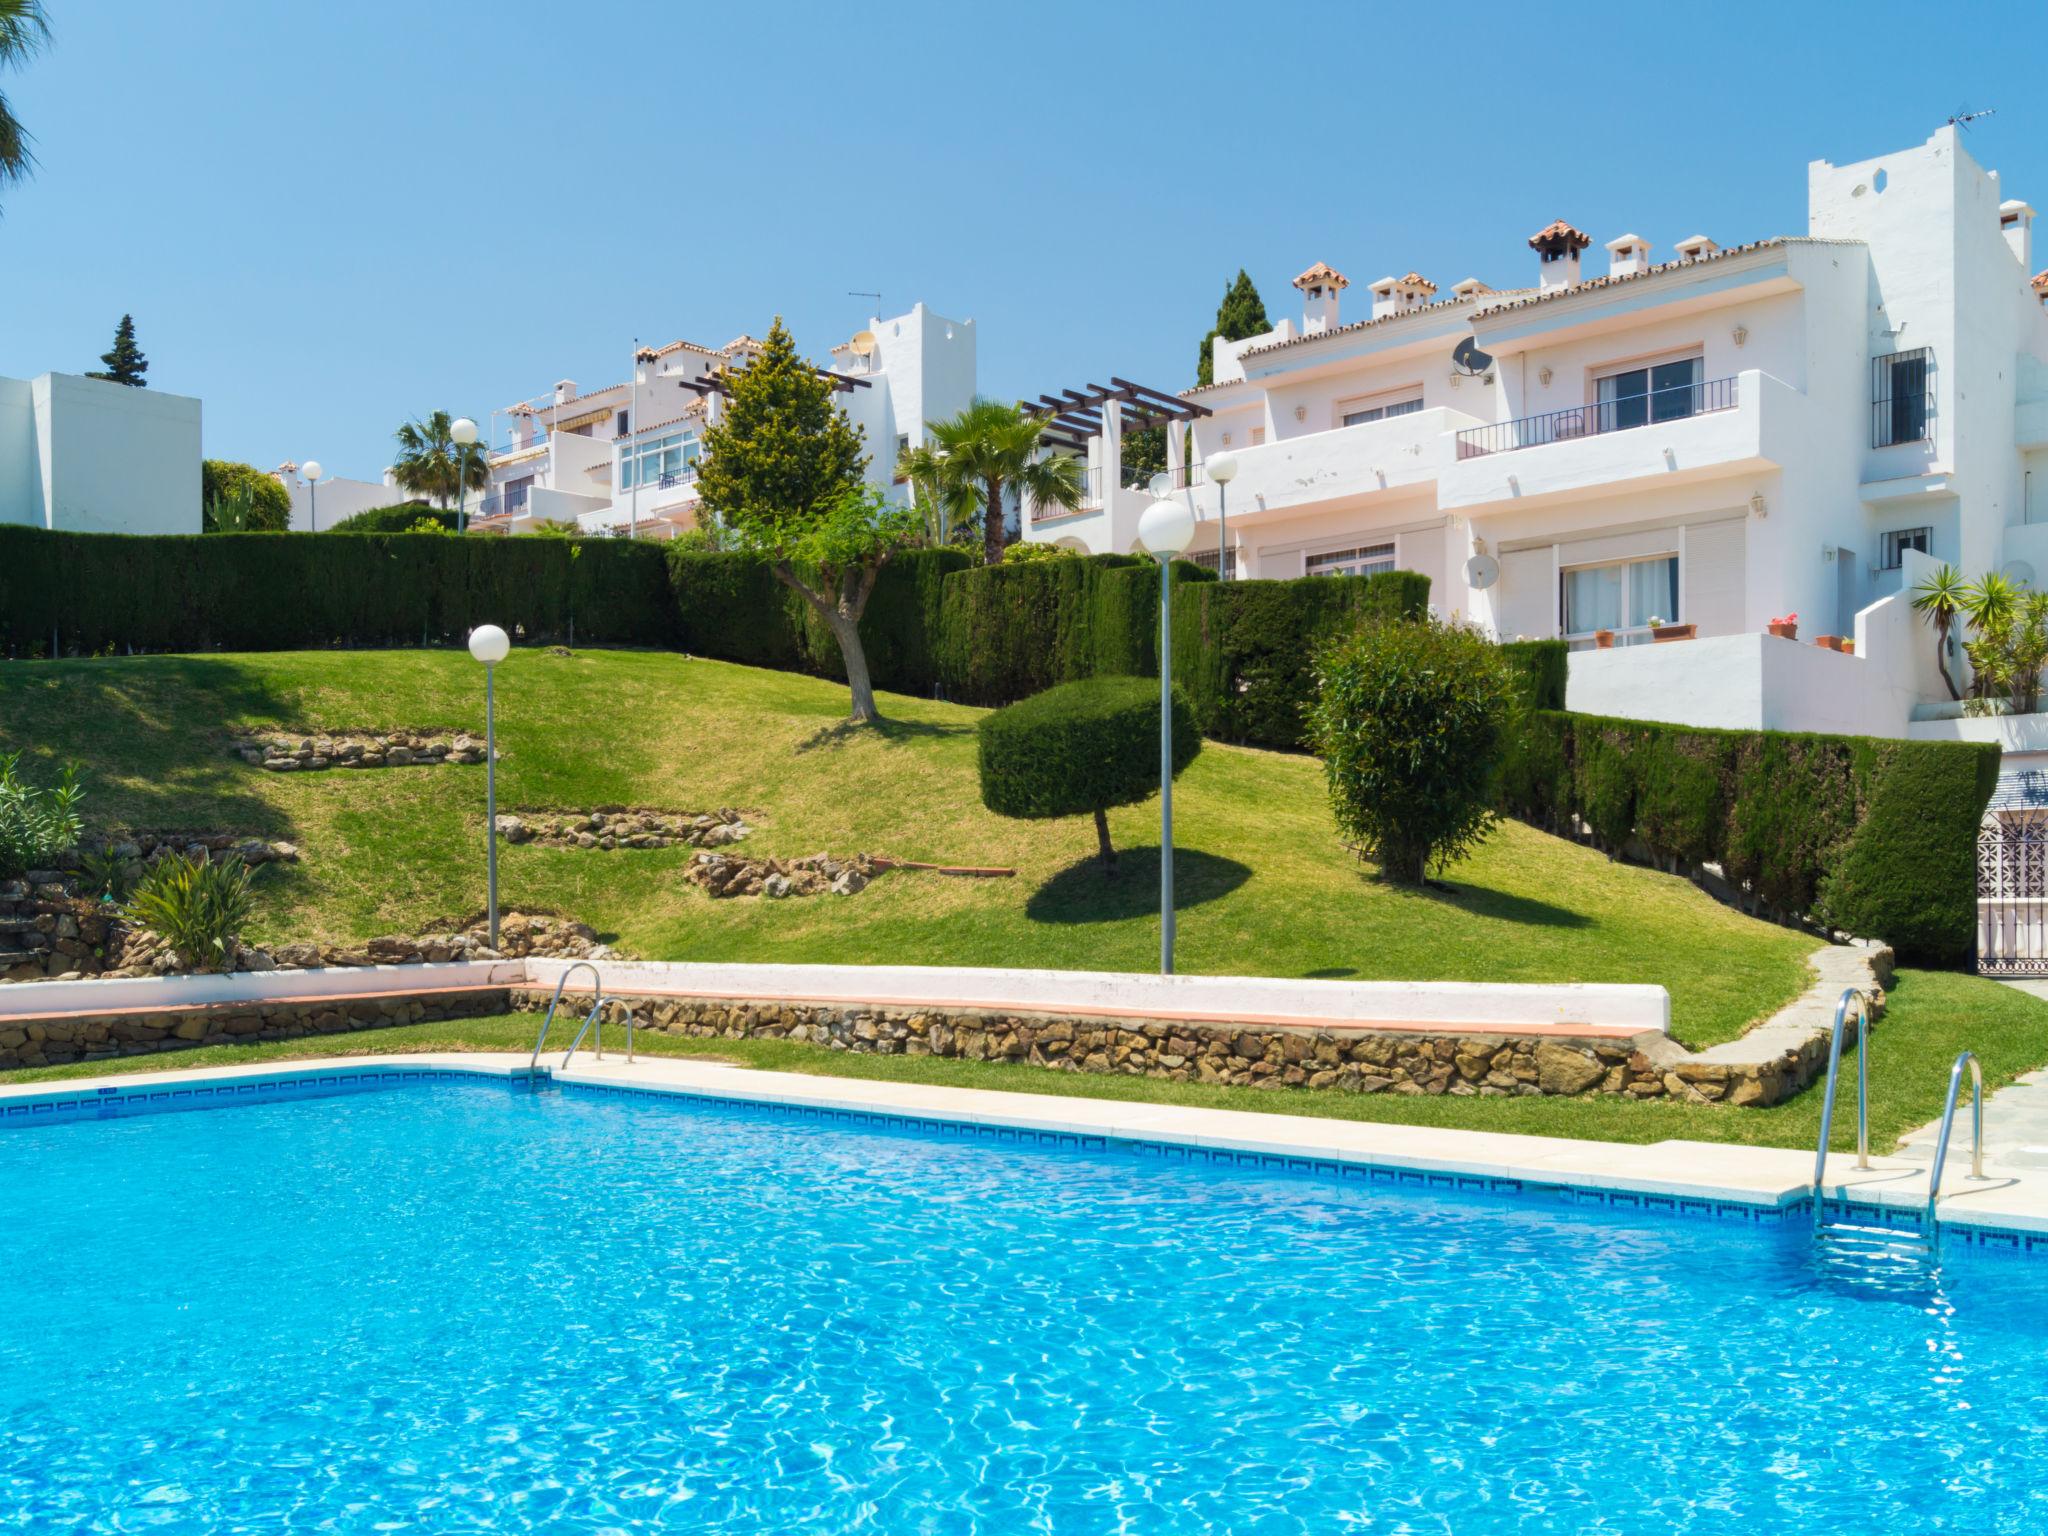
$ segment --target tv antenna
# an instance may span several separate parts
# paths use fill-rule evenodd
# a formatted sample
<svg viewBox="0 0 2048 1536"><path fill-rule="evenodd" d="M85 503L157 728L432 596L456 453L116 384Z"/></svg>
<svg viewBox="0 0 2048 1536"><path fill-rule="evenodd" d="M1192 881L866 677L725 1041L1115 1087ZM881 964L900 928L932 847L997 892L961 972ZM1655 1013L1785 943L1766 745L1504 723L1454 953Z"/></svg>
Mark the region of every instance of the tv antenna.
<svg viewBox="0 0 2048 1536"><path fill-rule="evenodd" d="M877 315L882 305L883 295L879 292L856 290L850 290L846 295L852 297L863 297L873 299Z"/></svg>
<svg viewBox="0 0 2048 1536"><path fill-rule="evenodd" d="M1971 110L1966 106L1947 119L1948 125L1955 126L1967 133L1972 122L1995 115L1996 109Z"/></svg>

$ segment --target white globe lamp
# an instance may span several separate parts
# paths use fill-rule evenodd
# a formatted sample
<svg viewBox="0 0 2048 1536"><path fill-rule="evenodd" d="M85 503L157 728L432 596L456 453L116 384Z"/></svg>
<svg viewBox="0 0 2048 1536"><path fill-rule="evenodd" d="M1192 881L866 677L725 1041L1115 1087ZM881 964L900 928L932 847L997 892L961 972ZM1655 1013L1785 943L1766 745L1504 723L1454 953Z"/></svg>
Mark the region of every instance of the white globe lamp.
<svg viewBox="0 0 2048 1536"><path fill-rule="evenodd" d="M317 482L324 474L323 466L316 460L309 460L304 463L301 470L303 477L310 483Z"/></svg>
<svg viewBox="0 0 2048 1536"><path fill-rule="evenodd" d="M1206 463L1206 475L1209 480L1220 485L1226 485L1235 478L1238 470L1238 462L1235 454L1225 451L1212 456Z"/></svg>
<svg viewBox="0 0 2048 1536"><path fill-rule="evenodd" d="M1219 579L1229 579L1227 523L1227 487L1237 474L1239 464L1235 455L1227 451L1222 451L1210 457L1205 466L1206 477L1217 486L1218 510L1218 558L1217 571Z"/></svg>
<svg viewBox="0 0 2048 1536"><path fill-rule="evenodd" d="M510 642L507 632L499 626L492 624L484 624L474 629L469 636L468 645L474 659L489 667L504 661L509 654Z"/></svg>
<svg viewBox="0 0 2048 1536"><path fill-rule="evenodd" d="M1193 512L1183 503L1168 498L1153 501L1139 519L1138 538L1145 550L1155 558L1163 562L1185 553L1193 541L1196 525Z"/></svg>
<svg viewBox="0 0 2048 1536"><path fill-rule="evenodd" d="M317 483L323 474L323 466L316 460L308 460L301 467L300 471L308 486L309 498L309 519L312 532L318 532L317 515Z"/></svg>
<svg viewBox="0 0 2048 1536"><path fill-rule="evenodd" d="M474 445L478 438L478 428L473 420L465 417L457 419L451 426L450 433L452 440L460 446L467 447Z"/></svg>

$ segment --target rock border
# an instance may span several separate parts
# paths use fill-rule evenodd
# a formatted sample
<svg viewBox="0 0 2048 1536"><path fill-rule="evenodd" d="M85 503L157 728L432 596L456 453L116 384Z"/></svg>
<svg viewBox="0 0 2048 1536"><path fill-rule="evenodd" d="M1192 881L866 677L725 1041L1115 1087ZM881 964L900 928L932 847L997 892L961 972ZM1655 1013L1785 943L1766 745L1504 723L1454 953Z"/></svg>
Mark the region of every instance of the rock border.
<svg viewBox="0 0 2048 1536"><path fill-rule="evenodd" d="M583 811L499 813L494 830L509 844L606 851L684 846L702 848L722 847L746 838L755 828L742 811L726 806L712 811L686 811L609 804Z"/></svg>
<svg viewBox="0 0 2048 1536"><path fill-rule="evenodd" d="M273 772L320 771L337 768L363 769L448 764L474 764L484 762L484 743L465 732L448 738L422 731L400 730L382 733L359 732L321 733L266 731L238 734L229 751L244 762Z"/></svg>
<svg viewBox="0 0 2048 1536"><path fill-rule="evenodd" d="M699 853L685 869L685 879L715 899L750 897L771 899L798 898L824 894L854 895L865 889L883 869L871 855L860 853L847 860L823 853L793 859L779 858L750 859L713 853Z"/></svg>

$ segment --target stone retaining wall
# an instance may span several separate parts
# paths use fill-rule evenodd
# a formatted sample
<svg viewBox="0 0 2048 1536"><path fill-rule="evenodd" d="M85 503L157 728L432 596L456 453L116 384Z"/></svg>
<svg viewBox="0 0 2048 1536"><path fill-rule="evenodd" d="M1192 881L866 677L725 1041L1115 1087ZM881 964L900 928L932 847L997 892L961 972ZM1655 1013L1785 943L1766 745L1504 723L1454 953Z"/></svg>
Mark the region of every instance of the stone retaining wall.
<svg viewBox="0 0 2048 1536"><path fill-rule="evenodd" d="M247 763L275 772L320 771L335 768L372 768L448 764L483 763L485 752L481 739L460 733L449 739L418 732L399 731L384 734L266 733L236 738L229 751Z"/></svg>
<svg viewBox="0 0 2048 1536"><path fill-rule="evenodd" d="M448 1018L505 1013L508 1008L508 990L492 989L478 992L424 993L418 996L250 1004L180 1012L0 1021L0 1068L38 1066L190 1049L206 1045L239 1044L337 1034Z"/></svg>

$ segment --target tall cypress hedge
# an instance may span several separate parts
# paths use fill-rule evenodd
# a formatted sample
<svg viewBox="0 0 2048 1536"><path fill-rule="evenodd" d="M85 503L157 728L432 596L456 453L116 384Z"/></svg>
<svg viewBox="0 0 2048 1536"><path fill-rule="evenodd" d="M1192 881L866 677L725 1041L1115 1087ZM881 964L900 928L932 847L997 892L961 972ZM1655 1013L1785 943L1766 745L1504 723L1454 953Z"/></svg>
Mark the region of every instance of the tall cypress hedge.
<svg viewBox="0 0 2048 1536"><path fill-rule="evenodd" d="M304 536L276 533L144 536L61 532L0 526L0 648L12 655L138 651L247 650L458 643L479 623L496 622L530 640L568 640L627 645L667 645L674 638L674 609L660 549L628 542L371 535Z"/></svg>
<svg viewBox="0 0 2048 1536"><path fill-rule="evenodd" d="M1203 734L1226 740L1291 749L1304 745L1306 711L1314 696L1313 656L1326 639L1371 618L1418 618L1427 608L1430 578L1413 572L1398 571L1368 576L1314 577L1191 585L1175 591L1173 620L1175 677L1187 690Z"/></svg>
<svg viewBox="0 0 2048 1536"><path fill-rule="evenodd" d="M1656 859L1716 864L1773 910L1890 943L1908 961L1951 965L1968 959L1976 942L1976 831L1996 782L2000 753L1996 745L1904 741L1780 732L1715 730L1538 710L1531 714L1502 781L1505 809L1522 819L1560 829L1576 817L1611 851L1638 843Z"/></svg>

